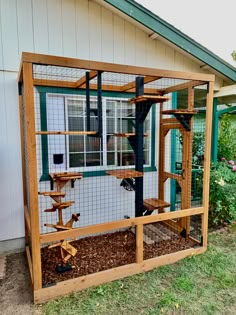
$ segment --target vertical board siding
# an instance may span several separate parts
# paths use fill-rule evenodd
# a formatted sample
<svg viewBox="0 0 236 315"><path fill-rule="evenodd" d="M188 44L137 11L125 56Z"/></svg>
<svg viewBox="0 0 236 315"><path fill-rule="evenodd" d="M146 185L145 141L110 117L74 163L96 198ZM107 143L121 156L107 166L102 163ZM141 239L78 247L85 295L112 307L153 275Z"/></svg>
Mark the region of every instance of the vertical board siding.
<svg viewBox="0 0 236 315"><path fill-rule="evenodd" d="M1 9L1 1L0 3L0 71L3 70L3 47L2 42L3 44L2 37L2 23L1 14L2 16Z"/></svg>
<svg viewBox="0 0 236 315"><path fill-rule="evenodd" d="M20 143L19 120L19 115L17 94L16 73L8 73L0 72L0 98L1 102L0 111L0 124L1 128L0 147L0 159L1 171L0 182L1 190L0 188L1 208L1 222L5 223L1 225L0 234L0 240L5 240L20 237L24 235L23 209L22 186L21 166Z"/></svg>
<svg viewBox="0 0 236 315"><path fill-rule="evenodd" d="M118 16L114 15L113 20L114 26L113 24L114 30L113 28L114 46L114 62L120 64L124 64L125 62L125 54L124 35L125 33L124 20Z"/></svg>
<svg viewBox="0 0 236 315"><path fill-rule="evenodd" d="M7 1L1 0L0 5L1 3L1 18L0 16L1 24L2 40L3 44L2 49L3 52L4 68L5 69L13 71L18 69L19 63L18 37L17 14L16 10L17 6L16 0Z"/></svg>
<svg viewBox="0 0 236 315"><path fill-rule="evenodd" d="M146 35L146 66L149 67L155 67L156 61L156 41L151 39L150 39L148 35Z"/></svg>
<svg viewBox="0 0 236 315"><path fill-rule="evenodd" d="M63 42L62 21L62 1L60 0L48 0L47 2L48 18L48 26L49 46L49 54L56 55L64 55L63 52Z"/></svg>
<svg viewBox="0 0 236 315"><path fill-rule="evenodd" d="M136 27L135 34L135 65L138 66L146 66L146 34L141 30L137 28Z"/></svg>
<svg viewBox="0 0 236 315"><path fill-rule="evenodd" d="M112 63L114 62L114 45L113 26L113 13L104 8L102 8L102 13L101 11L102 17L102 60L105 60Z"/></svg>
<svg viewBox="0 0 236 315"><path fill-rule="evenodd" d="M32 1L30 0L17 0L17 15L18 35L19 47L19 51L25 51L34 52L34 40L33 31L32 10Z"/></svg>
<svg viewBox="0 0 236 315"><path fill-rule="evenodd" d="M76 58L77 54L76 49L76 1L74 0L67 0L66 2L62 0L62 26L63 44L63 48L64 56L69 56L75 58Z"/></svg>
<svg viewBox="0 0 236 315"><path fill-rule="evenodd" d="M11 236L9 232L9 228L11 224L10 215L10 211L9 202L11 198L10 192L9 179L7 172L9 166L8 161L8 156L9 152L8 143L7 120L5 96L5 88L4 90L5 83L5 79L4 72L0 72L0 98L1 102L0 111L0 169L1 173L0 180L0 184L1 190L0 188L1 208L1 222L2 222L0 232L0 240L8 239Z"/></svg>
<svg viewBox="0 0 236 315"><path fill-rule="evenodd" d="M88 1L82 0L77 0L76 3L76 31L77 37L76 35L77 51L77 58L84 59L88 59L89 57L89 12Z"/></svg>
<svg viewBox="0 0 236 315"><path fill-rule="evenodd" d="M173 69L181 71L191 71L204 72L196 62L177 51L171 46L169 46L159 38L153 40L149 38L148 34L124 19L93 1L85 0L14 0L10 1L0 0L0 65L1 69L12 71L18 71L20 57L22 51L31 51L33 52L65 56L124 64L136 65L154 67L165 69ZM218 82L221 84L222 80Z"/></svg>
<svg viewBox="0 0 236 315"><path fill-rule="evenodd" d="M48 23L47 4L47 0L32 0L32 4L33 12L32 11L33 26L34 42L35 52L46 54L50 53L49 52L49 48L48 27Z"/></svg>
<svg viewBox="0 0 236 315"><path fill-rule="evenodd" d="M125 32L124 36L125 48L125 62L123 63L133 65L135 60L135 27L131 24L129 22L125 22Z"/></svg>
<svg viewBox="0 0 236 315"><path fill-rule="evenodd" d="M89 1L89 59L93 60L102 61L102 30L101 11L101 6L96 3Z"/></svg>

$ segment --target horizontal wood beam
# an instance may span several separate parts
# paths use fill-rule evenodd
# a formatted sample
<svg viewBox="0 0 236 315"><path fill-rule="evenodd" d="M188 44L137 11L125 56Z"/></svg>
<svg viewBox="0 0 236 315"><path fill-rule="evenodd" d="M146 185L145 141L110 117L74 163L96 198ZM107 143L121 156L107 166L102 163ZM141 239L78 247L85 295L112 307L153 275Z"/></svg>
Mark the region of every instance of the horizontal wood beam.
<svg viewBox="0 0 236 315"><path fill-rule="evenodd" d="M77 68L90 70L103 71L118 73L130 74L148 76L153 76L167 78L171 78L192 80L209 81L214 82L215 76L210 74L194 73L187 72L166 70L150 68L133 66L115 64L111 63L107 63L94 61L63 57L31 53L27 52L22 52L22 62L46 65L52 65L57 66Z"/></svg>
<svg viewBox="0 0 236 315"><path fill-rule="evenodd" d="M90 287L97 286L109 282L130 276L140 273L149 271L157 267L161 266L175 263L180 260L186 257L200 254L206 251L207 247L201 247L197 248L192 248L161 256L149 259L144 261L140 263L134 263L110 269L96 273L56 283L55 285L49 287L34 291L34 304L44 303L50 300L61 296L67 294L77 291L81 291Z"/></svg>
<svg viewBox="0 0 236 315"><path fill-rule="evenodd" d="M75 83L76 82L68 81L55 80L41 79L34 79L33 84L34 82L34 86L41 86L63 88L76 88ZM135 93L135 88L132 89L128 91L121 91L121 87L120 86L104 84L102 86L102 90L105 91L119 92L126 93ZM160 93L157 89L145 88L143 93L147 94L160 95ZM97 84L90 84L90 90L97 90ZM83 86L80 86L80 89L85 89L85 86L81 85Z"/></svg>
<svg viewBox="0 0 236 315"><path fill-rule="evenodd" d="M79 79L79 80L75 82L75 87L78 88L84 85L85 85L86 81L86 76L83 76L83 77ZM89 80L90 80L94 79L97 75L97 71L90 71L89 74Z"/></svg>
<svg viewBox="0 0 236 315"><path fill-rule="evenodd" d="M58 87L71 88L75 88L75 82L67 81L56 80L40 79L34 79L33 82L34 86L40 86L55 87L60 88Z"/></svg>
<svg viewBox="0 0 236 315"><path fill-rule="evenodd" d="M146 216L133 218L122 220L99 224L91 226L76 228L69 231L65 231L43 234L40 236L40 240L41 244L57 241L68 238L73 238L81 236L85 236L89 234L94 234L118 229L137 225L138 224L146 224L163 221L170 219L174 219L178 218L191 216L193 215L202 214L204 210L202 206L198 208L195 208L182 210L171 212L163 213L150 216Z"/></svg>
<svg viewBox="0 0 236 315"><path fill-rule="evenodd" d="M196 86L202 85L208 82L198 81L189 81L191 82L187 82L175 85L164 89L160 89L159 92L160 90L163 94L167 94L169 93L178 91L186 89L195 87Z"/></svg>
<svg viewBox="0 0 236 315"><path fill-rule="evenodd" d="M136 87L136 81L133 81L129 83L125 85L124 84L121 88L121 91L127 91L132 89ZM161 78L162 77L147 76L145 77L144 78L144 84L146 84L157 80Z"/></svg>

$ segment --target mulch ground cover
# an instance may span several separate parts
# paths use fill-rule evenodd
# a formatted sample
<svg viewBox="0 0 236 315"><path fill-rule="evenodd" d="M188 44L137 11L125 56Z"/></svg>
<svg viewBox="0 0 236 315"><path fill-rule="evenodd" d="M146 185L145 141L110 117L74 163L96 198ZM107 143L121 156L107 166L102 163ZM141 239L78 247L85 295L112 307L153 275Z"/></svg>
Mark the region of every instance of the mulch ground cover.
<svg viewBox="0 0 236 315"><path fill-rule="evenodd" d="M57 273L55 267L61 263L59 248L53 248L49 249L46 247L41 249L43 286L45 286L62 281L106 270L135 262L135 235L129 230L126 231L122 231L83 238L79 240L71 242L71 243L78 251L76 256L68 262L73 266L73 270L62 273ZM183 238L180 236L175 235L171 240L163 241L149 245L144 243L144 259L147 259L167 254L194 247L196 244L194 241Z"/></svg>

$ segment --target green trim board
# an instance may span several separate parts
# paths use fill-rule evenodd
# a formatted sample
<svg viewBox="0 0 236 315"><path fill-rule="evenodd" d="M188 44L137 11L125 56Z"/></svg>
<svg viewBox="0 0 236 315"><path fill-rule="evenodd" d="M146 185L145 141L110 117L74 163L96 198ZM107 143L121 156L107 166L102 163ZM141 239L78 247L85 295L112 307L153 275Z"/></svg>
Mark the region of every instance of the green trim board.
<svg viewBox="0 0 236 315"><path fill-rule="evenodd" d="M51 93L56 94L81 95L86 95L86 91L83 89L77 89L69 88L55 87L35 86L39 93L40 107L40 116L41 118L40 123L41 131L47 131L47 119L46 102L46 98L47 94ZM151 165L144 167L144 172L151 172L156 171L155 160L156 135L155 134L156 126L155 128L156 122L156 107L152 105L151 134L152 134L151 141ZM46 181L50 179L49 177L48 146L48 135L41 135L42 157L42 175L39 181ZM128 98L132 98L136 95L134 93L130 93L108 92L103 91L103 96L105 97ZM83 172L83 177L102 176L106 176L106 170L100 170L98 171L87 171ZM97 95L96 91L91 91L91 96L95 96Z"/></svg>
<svg viewBox="0 0 236 315"><path fill-rule="evenodd" d="M161 36L181 49L209 66L230 79L235 82L236 80L236 68L231 65L200 44L188 36L147 9L133 0L103 0L103 1L122 12L131 18L140 23L149 29Z"/></svg>

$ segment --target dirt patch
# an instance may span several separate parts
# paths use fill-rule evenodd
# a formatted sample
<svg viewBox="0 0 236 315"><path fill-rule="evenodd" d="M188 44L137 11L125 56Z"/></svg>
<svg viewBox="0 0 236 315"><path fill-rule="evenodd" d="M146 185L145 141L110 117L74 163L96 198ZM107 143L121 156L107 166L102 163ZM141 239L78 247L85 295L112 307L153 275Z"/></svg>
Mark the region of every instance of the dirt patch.
<svg viewBox="0 0 236 315"><path fill-rule="evenodd" d="M40 310L33 305L32 293L28 270L25 254L23 253L20 253L7 256L6 271L6 275L4 279L0 280L0 315L13 315L15 314L20 315L32 315L41 314Z"/></svg>
<svg viewBox="0 0 236 315"><path fill-rule="evenodd" d="M41 250L43 286L61 281L101 271L135 262L135 236L130 230L126 231L118 232L96 236L88 237L70 243L78 250L76 257L70 260L70 263L74 266L73 270L62 273L57 273L54 268L61 263L59 249L55 248L49 249L45 247ZM176 235L176 236L169 240L155 243L150 245L144 244L144 259L147 259L171 253L190 248L197 245L194 241L186 239Z"/></svg>

